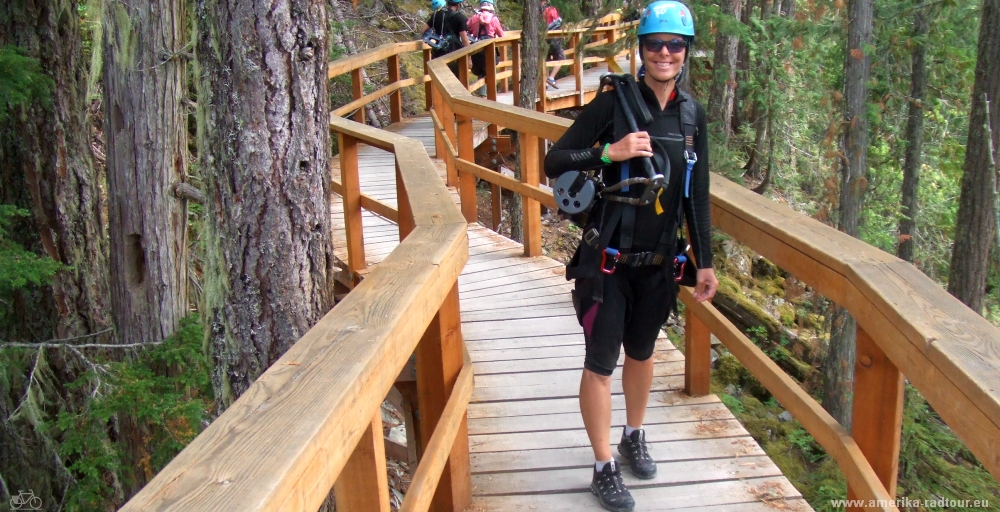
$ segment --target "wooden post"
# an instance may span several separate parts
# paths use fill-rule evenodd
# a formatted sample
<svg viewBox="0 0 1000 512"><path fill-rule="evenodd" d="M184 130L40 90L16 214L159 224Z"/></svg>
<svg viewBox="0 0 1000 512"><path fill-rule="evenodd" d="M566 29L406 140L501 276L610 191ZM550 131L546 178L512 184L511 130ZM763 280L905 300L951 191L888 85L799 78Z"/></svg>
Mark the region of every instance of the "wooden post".
<svg viewBox="0 0 1000 512"><path fill-rule="evenodd" d="M360 202L360 189L358 159L358 140L348 135L338 133L338 141L340 152L341 175L343 190L343 200L348 256L348 264L351 282L356 285L358 281L358 272L367 268L364 246L362 218L362 210Z"/></svg>
<svg viewBox="0 0 1000 512"><path fill-rule="evenodd" d="M426 446L432 436L463 365L463 343L461 331L458 286L456 282L418 345L416 352L417 386L421 445ZM469 463L469 451L467 418L463 419L448 462L444 470L430 510L437 512L454 512L462 510L471 503L471 473Z"/></svg>
<svg viewBox="0 0 1000 512"><path fill-rule="evenodd" d="M395 163L396 167L396 181L397 201L399 240L404 240L409 233L415 229L415 223L407 192L403 181L398 156Z"/></svg>
<svg viewBox="0 0 1000 512"><path fill-rule="evenodd" d="M402 119L402 104L401 91L397 90L390 94L390 119L392 123L399 123ZM399 57L397 53L387 58L388 80L391 83L397 83L400 79Z"/></svg>
<svg viewBox="0 0 1000 512"><path fill-rule="evenodd" d="M574 39L576 43L574 54L574 63L573 65L575 81L575 90L577 91L576 106L581 107L585 105L584 97L583 78L584 67L582 61L585 52L584 52L582 47L579 34L575 34Z"/></svg>
<svg viewBox="0 0 1000 512"><path fill-rule="evenodd" d="M345 465L334 485L336 509L353 512L389 512L390 506L381 416L381 408L378 408L372 420L352 454Z"/></svg>
<svg viewBox="0 0 1000 512"><path fill-rule="evenodd" d="M435 101L440 101L440 119L444 126L447 139L451 142L452 147L458 149L458 143L456 135L455 115L450 105L443 99L443 95L439 90ZM453 160L447 156L443 159L446 163L446 185L457 187L459 183L457 168Z"/></svg>
<svg viewBox="0 0 1000 512"><path fill-rule="evenodd" d="M351 71L352 83L352 96L355 101L363 97L363 91L362 68L358 68ZM359 107L353 117L355 121L364 124L365 122L365 111L364 107Z"/></svg>
<svg viewBox="0 0 1000 512"><path fill-rule="evenodd" d="M459 190L461 202L461 210L467 222L473 223L478 221L476 185L475 176L468 173L461 173L459 177ZM475 162L475 152L473 136L473 119L467 116L457 115L458 125L458 148L459 158L466 161Z"/></svg>
<svg viewBox="0 0 1000 512"><path fill-rule="evenodd" d="M459 75L458 76L459 80L467 91L469 90L469 56L467 55L456 60L459 67L458 68Z"/></svg>
<svg viewBox="0 0 1000 512"><path fill-rule="evenodd" d="M432 90L433 88L433 84L430 80L425 83L425 110L430 111L434 107ZM429 67L428 62L432 59L431 50L428 48L423 49L424 73L424 77L429 74Z"/></svg>
<svg viewBox="0 0 1000 512"><path fill-rule="evenodd" d="M634 42L630 40L628 45L628 49L630 57L629 59L630 67L630 73L634 76L637 71L637 67L636 62L638 59L636 55L636 50L637 48ZM641 51L641 49L638 50Z"/></svg>
<svg viewBox="0 0 1000 512"><path fill-rule="evenodd" d="M491 229L495 232L499 233L502 215L502 190L499 185L490 183L491 193L492 221Z"/></svg>
<svg viewBox="0 0 1000 512"><path fill-rule="evenodd" d="M685 314L685 392L691 396L701 396L706 395L710 392L711 350L711 333L709 329L700 319L696 317L691 308L687 308Z"/></svg>
<svg viewBox="0 0 1000 512"><path fill-rule="evenodd" d="M539 79L536 84L538 99L536 103L536 110L543 113L547 112L547 76L548 78L547 68L543 60L541 67L541 71Z"/></svg>
<svg viewBox="0 0 1000 512"><path fill-rule="evenodd" d="M443 101L438 90L432 86L428 101L433 104L432 109L439 120L443 122ZM447 162L445 155L447 149L443 137L435 125L434 129L435 145L435 157ZM430 86L431 82L426 83ZM448 183L449 187L452 184Z"/></svg>
<svg viewBox="0 0 1000 512"><path fill-rule="evenodd" d="M853 401L852 435L891 497L895 497L897 481L902 417L904 402L904 383L902 374L870 336L859 325L857 333L855 375ZM854 494L848 486L848 499L856 499Z"/></svg>
<svg viewBox="0 0 1000 512"><path fill-rule="evenodd" d="M511 45L512 75L511 83L513 103L514 106L518 106L521 92L520 91L520 49L519 40L514 40Z"/></svg>
<svg viewBox="0 0 1000 512"><path fill-rule="evenodd" d="M510 46L509 43L503 43L500 45L501 53L501 61L505 62L509 60L509 50ZM500 87L499 91L503 93L508 92L508 84L509 78L505 78L500 82L499 87Z"/></svg>
<svg viewBox="0 0 1000 512"><path fill-rule="evenodd" d="M496 53L496 43L492 43L484 50L486 53L485 66L487 71L486 78L487 99L491 101L496 101L497 95L496 66L497 68ZM488 128L489 137L494 138L498 138L498 129L496 124L490 124Z"/></svg>
<svg viewBox="0 0 1000 512"><path fill-rule="evenodd" d="M524 253L526 257L540 256L542 251L541 242L541 219L539 203L522 195L522 218L524 242ZM539 182L539 140L537 136L519 132L518 135L520 143L521 183L537 186Z"/></svg>

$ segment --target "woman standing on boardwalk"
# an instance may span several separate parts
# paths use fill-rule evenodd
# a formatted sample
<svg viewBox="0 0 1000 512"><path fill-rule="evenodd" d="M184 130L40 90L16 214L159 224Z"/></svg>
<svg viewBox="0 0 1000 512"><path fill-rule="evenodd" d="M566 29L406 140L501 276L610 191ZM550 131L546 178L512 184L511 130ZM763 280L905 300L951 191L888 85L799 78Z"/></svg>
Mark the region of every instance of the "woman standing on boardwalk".
<svg viewBox="0 0 1000 512"><path fill-rule="evenodd" d="M611 185L641 173L647 157L664 182L654 196L645 189L655 184L635 185L600 195L592 208L583 239L567 269L567 279L576 279L573 301L586 339L586 354L580 388L580 411L595 455L591 489L606 510L629 512L635 505L611 452L611 377L623 345L626 356L622 376L627 421L617 449L635 477L648 480L656 475L656 464L648 452L643 423L653 375L653 351L660 328L675 307L677 290L674 262L678 227L686 216L697 267L695 300L710 300L719 286L712 267L709 209L707 125L704 107L675 86L683 74L694 37L693 18L688 6L673 0L660 0L647 7L640 18L638 37L643 66L639 71L638 92L651 115L648 124L640 120L636 130L627 121L632 112L615 100L620 91L607 91L598 95L546 155L545 172L552 179L567 172L599 169L605 183Z"/></svg>

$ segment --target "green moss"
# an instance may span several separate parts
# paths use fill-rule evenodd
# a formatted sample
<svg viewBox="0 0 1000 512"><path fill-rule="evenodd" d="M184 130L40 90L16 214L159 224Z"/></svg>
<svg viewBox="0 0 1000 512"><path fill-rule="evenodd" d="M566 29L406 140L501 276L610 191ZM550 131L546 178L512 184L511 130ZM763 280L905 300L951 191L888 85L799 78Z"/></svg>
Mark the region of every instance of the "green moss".
<svg viewBox="0 0 1000 512"><path fill-rule="evenodd" d="M734 295L742 295L742 290L740 284L735 281L728 275L718 275L719 286L716 292L725 292Z"/></svg>
<svg viewBox="0 0 1000 512"><path fill-rule="evenodd" d="M779 317L781 324L787 327L791 327L795 325L796 319L796 313L794 305L786 303L777 307Z"/></svg>
<svg viewBox="0 0 1000 512"><path fill-rule="evenodd" d="M736 386L740 385L741 376L745 369L733 355L729 354L721 355L717 362L717 368L713 373L713 378L718 380L723 387L729 384Z"/></svg>

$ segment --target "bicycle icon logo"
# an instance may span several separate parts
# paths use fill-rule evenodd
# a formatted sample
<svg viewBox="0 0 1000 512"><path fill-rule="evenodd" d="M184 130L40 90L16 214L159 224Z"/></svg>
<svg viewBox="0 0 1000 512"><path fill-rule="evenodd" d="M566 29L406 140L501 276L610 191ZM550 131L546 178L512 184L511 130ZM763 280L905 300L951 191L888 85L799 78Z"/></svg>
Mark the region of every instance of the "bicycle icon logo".
<svg viewBox="0 0 1000 512"><path fill-rule="evenodd" d="M42 510L42 501L40 497L35 496L33 490L28 491L19 491L18 495L12 497L10 501L10 505L13 510Z"/></svg>

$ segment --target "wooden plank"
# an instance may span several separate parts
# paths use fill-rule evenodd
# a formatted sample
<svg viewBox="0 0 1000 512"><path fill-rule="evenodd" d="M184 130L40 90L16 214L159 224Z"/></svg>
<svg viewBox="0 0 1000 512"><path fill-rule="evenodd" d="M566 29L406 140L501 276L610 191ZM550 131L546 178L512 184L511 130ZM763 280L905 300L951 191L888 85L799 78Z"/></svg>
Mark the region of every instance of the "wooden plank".
<svg viewBox="0 0 1000 512"><path fill-rule="evenodd" d="M579 390L579 380L571 382L567 381L561 382L519 386L515 388L505 387L486 388L477 386L472 399L477 402L535 399L546 397L556 398L561 397L571 397L578 396ZM677 390L683 387L683 375L673 375L675 376L657 377L653 378L651 390L656 391ZM611 386L612 393L622 393L621 380L614 380Z"/></svg>
<svg viewBox="0 0 1000 512"><path fill-rule="evenodd" d="M590 447L590 441L584 429L480 435L469 436L470 448L472 453L489 452L503 452L538 449L550 449L572 447ZM646 438L649 443L683 440L732 438L750 436L736 419L705 422L674 423L661 425L646 432Z"/></svg>
<svg viewBox="0 0 1000 512"><path fill-rule="evenodd" d="M388 482L386 470L386 457L382 437L381 409L374 416L344 467L334 486L336 506L339 510L348 510L362 512L389 512L390 506Z"/></svg>
<svg viewBox="0 0 1000 512"><path fill-rule="evenodd" d="M428 448L438 425L442 425L441 420L445 411L448 398L452 393L463 366L462 338L457 283L452 285L439 310L429 325L416 350L417 388L420 416L421 447ZM467 430L463 408L459 425L455 426L458 437L454 441L448 460L436 486L430 510L443 512L464 509L471 500L470 472L468 455ZM419 450L420 458L424 459L424 450ZM432 458L442 454L430 454Z"/></svg>
<svg viewBox="0 0 1000 512"><path fill-rule="evenodd" d="M707 326L689 310L685 310L685 391L689 394L695 396L708 394L711 380L711 332Z"/></svg>
<svg viewBox="0 0 1000 512"><path fill-rule="evenodd" d="M575 310L569 302L565 300L560 302L549 304L544 304L532 307L504 308L499 308L483 311L463 312L463 323L497 321L520 319L538 319L547 318L551 316L575 316Z"/></svg>
<svg viewBox="0 0 1000 512"><path fill-rule="evenodd" d="M560 316L551 318L547 322L541 323L534 319L516 320L511 320L504 322L504 331L498 331L495 326L485 323L469 323L464 326L467 340L471 342L490 339L498 339L526 337L535 337L556 334L569 334L582 333L582 329L575 315Z"/></svg>
<svg viewBox="0 0 1000 512"><path fill-rule="evenodd" d="M459 439L458 435L465 423L466 410L473 386L473 374L471 365L465 365L457 377L456 382L438 423L427 445L425 454L413 475L407 494L400 508L400 512L409 512L424 511L429 509L443 472L450 461L454 446L458 443L465 443L465 456L468 457L467 439ZM463 508L469 503L465 503L460 507Z"/></svg>
<svg viewBox="0 0 1000 512"><path fill-rule="evenodd" d="M801 504L801 495L784 477L765 477L742 480L726 480L681 486L638 488L631 491L636 503L634 512L656 512L668 510L692 510L698 507L721 506L725 510L743 510L743 504L761 504L762 499L768 499L774 508L781 509L785 503ZM601 510L595 498L588 490L574 493L536 494L523 494L477 497L473 502L474 510L485 512L496 512L538 510L549 512L579 512L583 510ZM589 481L589 476L585 475L580 479ZM782 497L792 499L788 501L781 500ZM811 510L807 508L790 510ZM776 498L772 503L771 497Z"/></svg>
<svg viewBox="0 0 1000 512"><path fill-rule="evenodd" d="M894 498L897 482L904 393L903 376L867 332L858 327L857 334L855 375L853 395L853 437L890 495ZM847 499L855 499L853 491L849 486Z"/></svg>
<svg viewBox="0 0 1000 512"><path fill-rule="evenodd" d="M538 268L526 268L520 267L516 270L507 269L506 272L501 271L501 275L493 274L484 277L478 281L463 283L463 293L469 293L481 290L492 290L504 285L512 285L527 282L535 282L544 279L554 279L557 284L566 284L565 273L565 267L557 262L552 262L557 264Z"/></svg>
<svg viewBox="0 0 1000 512"><path fill-rule="evenodd" d="M543 347L577 345L582 346L584 342L583 334L581 332L576 334L566 335L555 335L520 338L501 339L489 340L485 342L473 342L466 339L470 351L520 349L526 349L538 347Z"/></svg>
<svg viewBox="0 0 1000 512"><path fill-rule="evenodd" d="M516 358L499 359L494 355L492 361L484 361L478 357L482 353L474 351L470 353L477 364L477 375L484 375L514 373L524 373L583 368L584 346L577 346L549 347L538 349L522 349L515 351L501 351L505 354L512 355L523 351L529 353L523 356L518 353ZM656 362L670 362L683 363L684 357L677 349L655 353ZM549 350L548 354L558 354L558 356L552 356L544 358L528 357L540 355L539 350ZM621 353L617 362L618 366L623 365L625 354Z"/></svg>
<svg viewBox="0 0 1000 512"><path fill-rule="evenodd" d="M593 466L593 449L588 446L566 448L531 450L508 452L489 452L472 454L471 459L475 474L517 471L565 468L585 468ZM765 452L749 437L742 437L649 443L649 452L657 462L669 462L704 459L738 458L750 456L766 456ZM611 445L612 452L616 451L617 441Z"/></svg>
<svg viewBox="0 0 1000 512"><path fill-rule="evenodd" d="M542 249L541 216L539 202L528 197L522 197L522 222L524 238L524 256L531 257L541 255ZM521 165L521 180L523 184L533 187L537 187L539 183L539 168L540 158L539 145L540 141L537 136L526 134L519 134L520 159Z"/></svg>
<svg viewBox="0 0 1000 512"><path fill-rule="evenodd" d="M583 366L579 364L576 368L534 372L504 373L485 375L477 375L477 388L506 387L514 387L547 384L557 385L567 381L578 385ZM668 361L660 363L654 363L654 377L659 377L683 375L684 361Z"/></svg>
<svg viewBox="0 0 1000 512"><path fill-rule="evenodd" d="M512 417L579 412L579 400L575 398L564 398L529 400L514 402L474 403L470 405L468 413L470 419L475 418ZM707 395L696 397L691 397L680 391L663 391L650 396L649 406L664 407L679 405L711 404L720 403L719 397L712 395ZM624 397L620 395L612 395L612 410L624 410L625 406Z"/></svg>
<svg viewBox="0 0 1000 512"><path fill-rule="evenodd" d="M361 218L360 189L357 170L357 139L344 134L338 134L341 168L344 172L344 199L343 203L347 243L349 272L352 276L367 267ZM352 282L358 282L355 277Z"/></svg>
<svg viewBox="0 0 1000 512"><path fill-rule="evenodd" d="M526 416L508 418L482 418L469 420L469 434L473 435L580 429L584 428L583 421L579 411L568 413ZM659 424L731 419L732 415L722 403L709 403L707 404L684 405L664 407L650 407L647 411L643 424L648 431ZM612 425L621 428L626 422L625 409L612 410Z"/></svg>
<svg viewBox="0 0 1000 512"><path fill-rule="evenodd" d="M638 489L666 486L686 486L706 482L755 478L781 477L781 471L765 456L748 456L737 459L711 459L670 462L659 462L656 475L651 480L639 480L628 471L622 471L624 483L633 492ZM477 495L482 496L530 493L543 493L588 491L593 471L584 467L578 468L511 472L502 475L482 474L473 475L472 480L477 489ZM591 455L589 462L593 463Z"/></svg>

